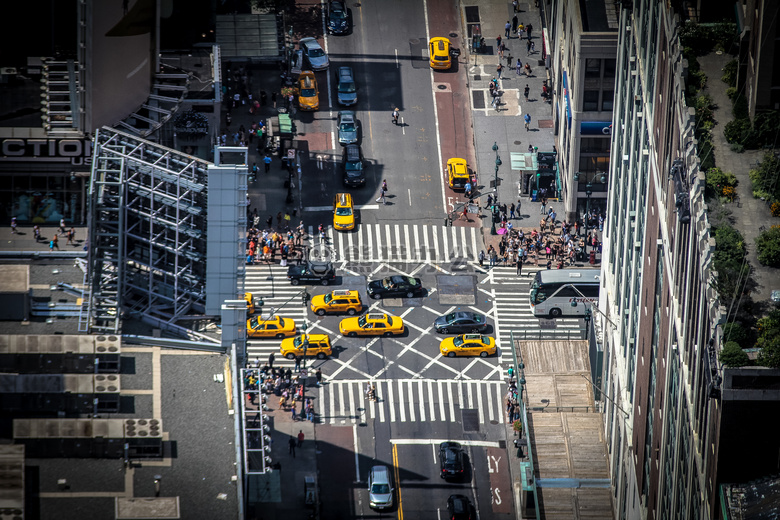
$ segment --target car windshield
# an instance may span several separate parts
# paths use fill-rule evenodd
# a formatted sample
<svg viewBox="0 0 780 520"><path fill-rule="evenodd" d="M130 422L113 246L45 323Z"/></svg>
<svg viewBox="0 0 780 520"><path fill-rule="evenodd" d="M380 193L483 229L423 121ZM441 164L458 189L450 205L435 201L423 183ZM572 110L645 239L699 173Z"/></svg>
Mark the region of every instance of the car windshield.
<svg viewBox="0 0 780 520"><path fill-rule="evenodd" d="M308 56L312 58L316 58L325 56L324 52L321 48L317 47L315 48L309 48L308 51Z"/></svg>
<svg viewBox="0 0 780 520"><path fill-rule="evenodd" d="M283 327L285 326L285 322L283 318L279 318L279 323L280 327L284 328Z"/></svg>
<svg viewBox="0 0 780 520"><path fill-rule="evenodd" d="M447 55L434 55L434 60L437 61L447 61L448 57Z"/></svg>
<svg viewBox="0 0 780 520"><path fill-rule="evenodd" d="M451 322L455 321L456 317L455 313L451 313L447 315L446 314L445 319L447 323L453 323Z"/></svg>
<svg viewBox="0 0 780 520"><path fill-rule="evenodd" d="M348 216L352 215L352 210L349 208L337 208L336 211L336 215L339 216Z"/></svg>
<svg viewBox="0 0 780 520"><path fill-rule="evenodd" d="M355 131L355 127L354 123L342 123L340 126L340 131L347 132L353 132Z"/></svg>
<svg viewBox="0 0 780 520"><path fill-rule="evenodd" d="M367 321L365 316L361 316L358 320L358 324L360 327L364 327L366 325Z"/></svg>
<svg viewBox="0 0 780 520"><path fill-rule="evenodd" d="M326 303L330 303L333 299L332 293L329 293L324 296L324 302Z"/></svg>
<svg viewBox="0 0 780 520"><path fill-rule="evenodd" d="M345 164L345 169L348 171L357 171L362 170L362 165L360 161L347 161Z"/></svg>
<svg viewBox="0 0 780 520"><path fill-rule="evenodd" d="M373 484L371 489L371 493L376 494L388 494L390 493L390 489L388 484Z"/></svg>
<svg viewBox="0 0 780 520"><path fill-rule="evenodd" d="M464 340L462 336L457 336L459 337L455 337L453 341L454 346L458 347L464 344Z"/></svg>
<svg viewBox="0 0 780 520"><path fill-rule="evenodd" d="M356 90L355 83L353 82L343 81L339 83L338 88L338 92L343 93L354 93Z"/></svg>
<svg viewBox="0 0 780 520"><path fill-rule="evenodd" d="M303 97L314 97L318 94L316 94L316 89L312 88L303 88L305 89L301 89L300 95Z"/></svg>
<svg viewBox="0 0 780 520"><path fill-rule="evenodd" d="M296 338L295 338L293 342L294 346L296 347L300 347L304 342L304 340L305 336L300 336Z"/></svg>

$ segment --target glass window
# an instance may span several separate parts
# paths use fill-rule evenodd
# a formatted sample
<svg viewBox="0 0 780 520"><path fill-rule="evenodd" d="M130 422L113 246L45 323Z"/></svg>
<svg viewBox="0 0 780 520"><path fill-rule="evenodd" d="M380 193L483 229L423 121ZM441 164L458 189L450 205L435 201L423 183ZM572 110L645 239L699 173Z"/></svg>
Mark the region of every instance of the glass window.
<svg viewBox="0 0 780 520"><path fill-rule="evenodd" d="M585 78L600 78L601 61L600 59L590 58L586 59L585 68Z"/></svg>
<svg viewBox="0 0 780 520"><path fill-rule="evenodd" d="M613 111L614 90L603 90L602 93L602 98L601 111Z"/></svg>
<svg viewBox="0 0 780 520"><path fill-rule="evenodd" d="M609 153L610 149L610 137L583 137L581 140L581 144L580 151L583 153L598 153L602 152Z"/></svg>
<svg viewBox="0 0 780 520"><path fill-rule="evenodd" d="M604 78L614 78L616 73L616 59L604 59Z"/></svg>
<svg viewBox="0 0 780 520"><path fill-rule="evenodd" d="M599 90L585 90L583 93L583 111L599 111Z"/></svg>

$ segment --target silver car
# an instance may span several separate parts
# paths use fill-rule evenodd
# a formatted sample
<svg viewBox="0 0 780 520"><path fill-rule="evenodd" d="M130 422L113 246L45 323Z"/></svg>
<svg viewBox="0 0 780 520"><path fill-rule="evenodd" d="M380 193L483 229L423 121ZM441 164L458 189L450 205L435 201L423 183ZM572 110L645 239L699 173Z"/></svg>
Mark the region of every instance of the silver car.
<svg viewBox="0 0 780 520"><path fill-rule="evenodd" d="M368 486L369 494L369 504L371 508L380 509L390 508L393 504L393 488L391 484L390 472L387 466L375 466L370 469Z"/></svg>
<svg viewBox="0 0 780 520"><path fill-rule="evenodd" d="M338 124L338 140L341 145L353 144L358 142L358 122L355 117L355 113L352 111L339 111L337 120Z"/></svg>
<svg viewBox="0 0 780 520"><path fill-rule="evenodd" d="M347 66L339 67L337 73L337 92L339 104L350 106L355 104L357 100L356 86L352 69Z"/></svg>
<svg viewBox="0 0 780 520"><path fill-rule="evenodd" d="M313 70L326 70L329 66L329 60L326 54L315 38L309 37L300 39L299 45Z"/></svg>

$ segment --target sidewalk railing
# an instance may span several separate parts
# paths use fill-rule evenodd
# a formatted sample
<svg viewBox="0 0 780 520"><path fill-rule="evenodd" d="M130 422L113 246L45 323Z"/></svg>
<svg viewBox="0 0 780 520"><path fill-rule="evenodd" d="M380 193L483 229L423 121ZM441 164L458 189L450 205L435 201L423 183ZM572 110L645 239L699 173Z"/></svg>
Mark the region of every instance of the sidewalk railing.
<svg viewBox="0 0 780 520"><path fill-rule="evenodd" d="M580 330L567 330L541 329L530 331L526 330L520 331L511 331L514 340L571 340L582 340L587 339L587 330L583 328Z"/></svg>

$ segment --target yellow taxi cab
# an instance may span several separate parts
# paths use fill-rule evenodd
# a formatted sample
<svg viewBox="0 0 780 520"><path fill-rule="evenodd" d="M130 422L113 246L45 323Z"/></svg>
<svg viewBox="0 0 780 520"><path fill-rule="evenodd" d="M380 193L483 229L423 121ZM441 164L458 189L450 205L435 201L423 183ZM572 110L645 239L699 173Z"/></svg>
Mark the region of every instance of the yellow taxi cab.
<svg viewBox="0 0 780 520"><path fill-rule="evenodd" d="M336 313L345 312L352 316L361 312L363 306L357 290L336 290L324 295L316 295L312 297L310 304L311 311L318 315L322 316L328 313Z"/></svg>
<svg viewBox="0 0 780 520"><path fill-rule="evenodd" d="M247 321L247 334L249 337L262 338L282 338L294 335L296 332L296 325L293 319L287 318L283 318L277 315L269 317L253 317Z"/></svg>
<svg viewBox="0 0 780 520"><path fill-rule="evenodd" d="M317 83L314 73L311 71L304 71L299 75L297 88L298 92L298 98L299 108L302 110L313 111L318 110L319 106L318 90Z"/></svg>
<svg viewBox="0 0 780 520"><path fill-rule="evenodd" d="M465 189L466 184L470 182L470 178L466 159L456 158L452 158L447 161L447 166L446 166L448 182L450 188L457 189Z"/></svg>
<svg viewBox="0 0 780 520"><path fill-rule="evenodd" d="M339 193L334 198L333 204L334 210L333 209L334 228L340 231L355 229L355 216L352 196L348 193Z"/></svg>
<svg viewBox="0 0 780 520"><path fill-rule="evenodd" d="M315 356L319 359L324 359L332 354L332 346L328 335L324 334L317 334L311 335L303 334L293 338L286 338L281 342L280 353L288 359L293 359L299 356Z"/></svg>
<svg viewBox="0 0 780 520"><path fill-rule="evenodd" d="M244 292L244 298L247 304L247 314L250 315L254 314L257 310L257 309L263 305L263 301L258 298L255 298L251 292Z"/></svg>
<svg viewBox="0 0 780 520"><path fill-rule="evenodd" d="M405 327L402 319L398 317L393 317L386 314L375 313L377 314L368 314L363 316L343 319L339 325L339 329L342 335L353 337L367 335L377 335L390 336L404 333Z"/></svg>
<svg viewBox="0 0 780 520"><path fill-rule="evenodd" d="M489 336L478 334L466 334L444 339L440 344L440 351L443 356L451 357L460 356L476 356L485 357L496 353L495 339Z"/></svg>
<svg viewBox="0 0 780 520"><path fill-rule="evenodd" d="M430 67L436 70L445 70L450 69L452 65L450 51L450 43L449 39L441 37L433 37L429 43L429 59Z"/></svg>

